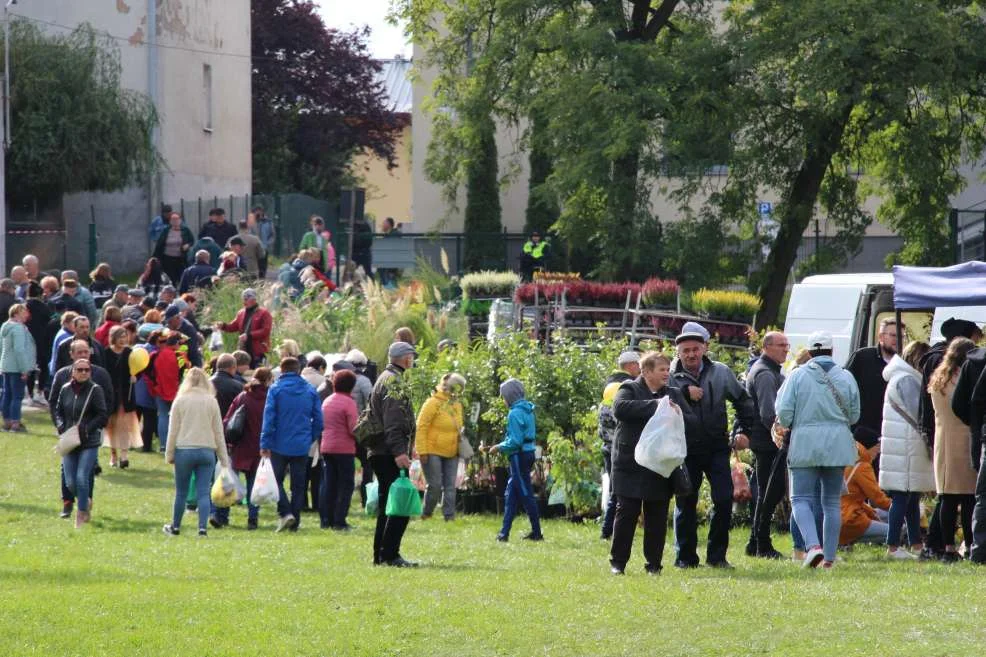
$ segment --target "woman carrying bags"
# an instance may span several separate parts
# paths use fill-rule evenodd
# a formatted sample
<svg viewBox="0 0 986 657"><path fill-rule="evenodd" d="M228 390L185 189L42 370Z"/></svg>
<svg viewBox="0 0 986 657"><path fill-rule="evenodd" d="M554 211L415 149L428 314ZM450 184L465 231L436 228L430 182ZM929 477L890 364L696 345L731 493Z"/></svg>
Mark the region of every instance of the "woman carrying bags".
<svg viewBox="0 0 986 657"><path fill-rule="evenodd" d="M119 466L122 470L129 467L128 450L142 446L141 430L136 411L135 389L136 377L130 374L129 358L132 350L129 346L129 334L123 326L114 326L110 332L108 349L104 353L105 366L113 383L113 398L116 404L116 408L109 409L109 416L104 434L104 445L111 448L111 467Z"/></svg>
<svg viewBox="0 0 986 657"><path fill-rule="evenodd" d="M445 521L454 520L456 491L455 484L459 458L459 439L463 425L463 409L460 399L467 381L460 374L450 373L444 375L429 399L424 402L417 417L416 448L427 481L422 518L430 518L441 496L442 502L442 511Z"/></svg>
<svg viewBox="0 0 986 657"><path fill-rule="evenodd" d="M106 424L108 415L103 390L91 381L91 363L84 358L73 362L71 382L65 384L58 393L55 411L55 420L58 433L63 434L71 427L78 426L80 445L64 456L62 463L66 487L78 501L75 528L80 528L91 519L91 493L90 484L101 441L99 432Z"/></svg>
<svg viewBox="0 0 986 657"><path fill-rule="evenodd" d="M171 407L165 462L175 465L175 492L172 523L164 525L163 532L169 535L178 535L184 512L189 485L193 474L195 478L198 518L198 536L206 536L209 514L211 509L210 490L217 457L223 467L229 467L230 462L226 447L223 424L212 383L201 368L192 368L187 374Z"/></svg>
<svg viewBox="0 0 986 657"><path fill-rule="evenodd" d="M650 351L640 359L641 374L635 379L621 383L613 402L613 413L618 422L612 457L612 490L617 500L610 558L611 572L615 575L623 575L630 556L635 530L642 510L645 517L643 546L646 572L657 575L661 572L667 527L668 509L672 492L671 480L637 463L635 457L635 449L645 426L657 410L659 398L668 397L674 406L683 413L686 424L694 423L695 418L679 389L669 386L671 360L663 354Z"/></svg>
<svg viewBox="0 0 986 657"><path fill-rule="evenodd" d="M260 437L263 420L263 413L272 376L271 369L262 366L255 371L252 379L244 387L243 391L233 401L223 422L228 423L240 407L245 407L245 413L242 437L232 447L231 461L234 470L245 475L247 484L248 514L247 529L252 531L258 529L259 507L249 502L260 461Z"/></svg>

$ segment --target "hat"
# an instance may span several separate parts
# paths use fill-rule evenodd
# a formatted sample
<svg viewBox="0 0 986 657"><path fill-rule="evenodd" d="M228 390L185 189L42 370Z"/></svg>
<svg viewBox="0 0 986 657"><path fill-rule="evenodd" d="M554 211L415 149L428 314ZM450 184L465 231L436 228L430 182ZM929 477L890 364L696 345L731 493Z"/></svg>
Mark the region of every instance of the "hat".
<svg viewBox="0 0 986 657"><path fill-rule="evenodd" d="M247 288L242 291L241 295L241 299L245 300L248 299L257 299L257 295L256 291L252 288Z"/></svg>
<svg viewBox="0 0 986 657"><path fill-rule="evenodd" d="M977 325L971 321L962 319L950 318L942 323L941 330L942 336L949 341L959 337L971 338L974 333L979 330Z"/></svg>
<svg viewBox="0 0 986 657"><path fill-rule="evenodd" d="M706 343L710 340L710 332L697 322L689 322L684 324L679 335L675 339L675 344L690 340L695 340Z"/></svg>
<svg viewBox="0 0 986 657"><path fill-rule="evenodd" d="M127 290L128 295L140 298L144 297L146 293L143 289L139 287L134 287L136 288L131 288Z"/></svg>
<svg viewBox="0 0 986 657"><path fill-rule="evenodd" d="M172 293L177 294L177 289L172 285L167 285L161 288L161 293L169 292Z"/></svg>
<svg viewBox="0 0 986 657"><path fill-rule="evenodd" d="M417 356L417 353L412 345L406 342L400 341L391 344L388 350L388 358L393 359L402 357L410 354Z"/></svg>
<svg viewBox="0 0 986 657"><path fill-rule="evenodd" d="M631 350L621 352L617 360L617 364L621 367L630 363L639 363L640 359L640 355L638 352Z"/></svg>
<svg viewBox="0 0 986 657"><path fill-rule="evenodd" d="M350 362L346 360L340 360L333 363L332 368L333 372L344 370L355 371L354 365Z"/></svg>
<svg viewBox="0 0 986 657"><path fill-rule="evenodd" d="M357 366L362 365L367 365L368 360L365 354L361 351L357 349L353 349L346 355L345 360Z"/></svg>
<svg viewBox="0 0 986 657"><path fill-rule="evenodd" d="M508 407L525 397L525 390L523 384L518 380L514 378L508 378L499 388L500 395L504 400Z"/></svg>
<svg viewBox="0 0 986 657"><path fill-rule="evenodd" d="M234 236L229 240L229 244L232 245L244 246L245 242L242 237Z"/></svg>
<svg viewBox="0 0 986 657"><path fill-rule="evenodd" d="M114 291L114 294L122 292L128 293L129 295L129 290L128 286L124 284L119 284L121 285L117 285Z"/></svg>
<svg viewBox="0 0 986 657"><path fill-rule="evenodd" d="M175 306L179 309L180 312L185 312L189 307L188 303L183 300L179 298L174 301L173 304Z"/></svg>
<svg viewBox="0 0 986 657"><path fill-rule="evenodd" d="M833 339L830 333L823 331L817 331L808 336L807 343L807 347L809 351L828 350L833 349Z"/></svg>
<svg viewBox="0 0 986 657"><path fill-rule="evenodd" d="M180 315L181 312L179 308L176 304L168 305L164 313L164 319L169 320Z"/></svg>

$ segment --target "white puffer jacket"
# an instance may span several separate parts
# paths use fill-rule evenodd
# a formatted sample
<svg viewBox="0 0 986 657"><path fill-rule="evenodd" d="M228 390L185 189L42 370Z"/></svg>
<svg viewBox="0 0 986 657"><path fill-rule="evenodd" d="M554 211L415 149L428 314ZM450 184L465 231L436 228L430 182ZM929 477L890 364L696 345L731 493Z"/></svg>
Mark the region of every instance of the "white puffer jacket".
<svg viewBox="0 0 986 657"><path fill-rule="evenodd" d="M879 476L879 486L886 491L935 492L935 478L931 459L925 442L920 432L891 405L890 399L916 422L918 417L918 409L921 386L921 374L896 354L883 370L883 377L888 383L884 401Z"/></svg>

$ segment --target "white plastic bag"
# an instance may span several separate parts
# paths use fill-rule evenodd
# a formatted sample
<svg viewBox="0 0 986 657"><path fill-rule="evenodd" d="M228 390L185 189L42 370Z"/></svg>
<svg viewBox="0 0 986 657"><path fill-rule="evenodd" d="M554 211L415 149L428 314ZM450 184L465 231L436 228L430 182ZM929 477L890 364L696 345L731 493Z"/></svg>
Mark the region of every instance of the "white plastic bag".
<svg viewBox="0 0 986 657"><path fill-rule="evenodd" d="M657 410L644 427L635 449L635 459L638 464L665 477L669 477L672 471L684 462L687 451L684 422L681 409L673 405L668 396L660 399Z"/></svg>
<svg viewBox="0 0 986 657"><path fill-rule="evenodd" d="M214 329L210 336L209 350L214 353L222 352L224 346L222 332Z"/></svg>
<svg viewBox="0 0 986 657"><path fill-rule="evenodd" d="M466 460L461 458L458 461L455 482L455 489L462 489L465 487L466 475Z"/></svg>
<svg viewBox="0 0 986 657"><path fill-rule="evenodd" d="M262 458L258 468L250 498L250 502L256 506L261 506L267 504L276 504L279 500L279 493L277 483L271 463L268 458Z"/></svg>

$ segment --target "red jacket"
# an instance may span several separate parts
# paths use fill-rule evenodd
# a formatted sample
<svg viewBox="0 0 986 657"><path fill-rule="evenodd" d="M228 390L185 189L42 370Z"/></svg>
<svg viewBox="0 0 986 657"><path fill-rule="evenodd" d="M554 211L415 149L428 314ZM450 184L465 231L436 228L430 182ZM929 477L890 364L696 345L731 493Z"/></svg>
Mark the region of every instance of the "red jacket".
<svg viewBox="0 0 986 657"><path fill-rule="evenodd" d="M148 387L153 396L171 403L176 397L180 383L180 369L175 351L169 346L160 346L153 356L153 377L148 380Z"/></svg>
<svg viewBox="0 0 986 657"><path fill-rule="evenodd" d="M256 385L252 389L243 391L232 402L224 419L224 424L229 420L240 406L246 406L246 412L244 432L240 442L233 446L231 452L232 466L234 470L244 472L255 472L259 464L260 438L263 420L263 414L267 396L268 388L263 386Z"/></svg>
<svg viewBox="0 0 986 657"><path fill-rule="evenodd" d="M105 347L109 347L109 332L114 327L120 325L120 322L112 321L106 321L96 329L93 335L94 339L100 344Z"/></svg>
<svg viewBox="0 0 986 657"><path fill-rule="evenodd" d="M264 356L269 350L273 320L271 314L265 309L258 306L253 314L247 341L246 350L254 357ZM242 333L245 320L246 308L241 308L233 322L219 324L220 329L226 332Z"/></svg>

